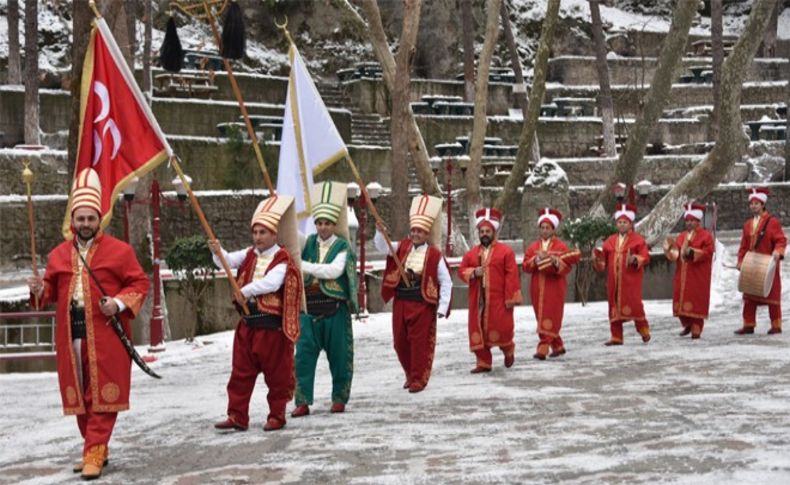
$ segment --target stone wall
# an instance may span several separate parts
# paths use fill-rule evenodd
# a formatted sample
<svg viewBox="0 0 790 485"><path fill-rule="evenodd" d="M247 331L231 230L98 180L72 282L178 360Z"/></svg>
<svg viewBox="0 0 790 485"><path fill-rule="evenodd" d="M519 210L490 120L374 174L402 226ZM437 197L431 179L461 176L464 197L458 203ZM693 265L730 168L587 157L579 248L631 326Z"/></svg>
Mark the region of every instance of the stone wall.
<svg viewBox="0 0 790 485"><path fill-rule="evenodd" d="M598 76L594 57L578 56L559 56L549 60L549 69L547 81L561 83L567 85L589 85L598 83ZM607 62L611 84L639 86L645 84L650 86L659 61L654 57L624 57L622 58L609 58ZM785 81L788 77L788 70L790 63L787 59L758 59L753 61L747 69L744 78L744 82L761 81ZM712 64L711 58L698 58L688 57L683 59L681 63L677 68L674 77L678 78L693 66L703 66Z"/></svg>
<svg viewBox="0 0 790 485"><path fill-rule="evenodd" d="M236 101L213 101L172 98L154 98L152 110L164 133L171 135L214 136L219 134L215 125L223 122L238 121L240 113ZM13 145L23 140L24 92L20 89L3 87L0 91L0 131L4 132L4 144ZM42 90L40 94L41 112L47 114L41 117L41 130L47 134L69 129L70 104L69 93L65 91ZM330 114L343 140L347 143L351 141L351 113L344 109L330 109ZM249 114L282 116L284 105L258 103L246 103Z"/></svg>

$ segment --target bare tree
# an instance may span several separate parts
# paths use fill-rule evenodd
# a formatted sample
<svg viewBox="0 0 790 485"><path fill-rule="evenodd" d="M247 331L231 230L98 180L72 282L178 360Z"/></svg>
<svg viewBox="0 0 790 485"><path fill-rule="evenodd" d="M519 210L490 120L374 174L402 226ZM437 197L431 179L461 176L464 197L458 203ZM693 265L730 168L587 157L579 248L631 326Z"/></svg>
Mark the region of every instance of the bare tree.
<svg viewBox="0 0 790 485"><path fill-rule="evenodd" d="M7 16L8 28L8 84L16 85L21 84L20 50L19 33L19 5L18 0L8 0L8 12Z"/></svg>
<svg viewBox="0 0 790 485"><path fill-rule="evenodd" d="M785 142L785 162L784 181L790 181L790 113L786 112L785 115L786 119ZM787 70L788 76L788 82L786 100L785 105L786 109L790 109L790 70ZM790 51L788 51L788 61L790 61Z"/></svg>
<svg viewBox="0 0 790 485"><path fill-rule="evenodd" d="M672 84L679 66L681 65L690 27L699 4L698 0L678 0L673 15L672 23L663 43L651 85L646 95L643 109L630 132L623 152L617 161L611 177L590 212L602 216L612 211L615 201L611 196L612 187L617 183L632 185L638 168L643 158L648 140L670 96Z"/></svg>
<svg viewBox="0 0 790 485"><path fill-rule="evenodd" d="M25 108L24 140L26 144L36 145L40 143L39 112L39 85L38 62L38 8L37 1L27 0L25 4L25 89L24 104Z"/></svg>
<svg viewBox="0 0 790 485"><path fill-rule="evenodd" d="M690 172L683 177L658 203L651 213L638 224L638 228L650 245L656 244L669 232L683 213L682 205L692 200L698 200L704 197L719 184L724 176L735 163L740 160L749 143L749 137L744 133L740 113L742 84L744 76L756 53L772 11L777 0L757 0L751 11L747 24L740 38L724 64L722 72L722 96L720 102L720 135L716 142L712 151Z"/></svg>
<svg viewBox="0 0 790 485"><path fill-rule="evenodd" d="M717 140L719 131L719 108L721 96L721 73L724 60L723 43L723 23L722 0L711 0L711 35L713 82L713 110L711 120L711 139Z"/></svg>
<svg viewBox="0 0 790 485"><path fill-rule="evenodd" d="M408 177L408 124L410 111L410 73L414 58L417 35L419 28L421 0L404 0L404 15L398 51L395 57L396 63L394 86L392 94L391 139L391 172L393 203L393 210L395 214L407 214L409 210ZM404 237L408 232L408 219L403 217L395 217L393 223L393 234L397 237Z"/></svg>
<svg viewBox="0 0 790 485"><path fill-rule="evenodd" d="M73 170L76 164L78 141L80 126L80 93L83 65L89 39L90 28L93 15L88 2L76 1L72 5L72 39L71 57L72 61L69 87L71 92L71 100L68 148L68 162L69 178L73 177Z"/></svg>
<svg viewBox="0 0 790 485"><path fill-rule="evenodd" d="M767 27L764 34L763 43L760 50L760 56L766 58L775 57L778 29L778 19L782 6L782 2L777 2L771 16Z"/></svg>
<svg viewBox="0 0 790 485"><path fill-rule="evenodd" d="M152 40L153 8L153 0L142 0L145 2L144 19L144 30L143 53L142 61L143 65L143 90L147 97L150 105L152 98L152 85L151 62Z"/></svg>
<svg viewBox="0 0 790 485"><path fill-rule="evenodd" d="M602 119L603 151L603 156L613 157L617 155L614 119L614 113L607 59L607 51L604 39L602 22L600 13L599 0L589 0L592 23L592 30L594 45L596 56L596 66L600 88L598 99Z"/></svg>
<svg viewBox="0 0 790 485"><path fill-rule="evenodd" d="M474 214L481 202L480 187L480 175L484 141L486 132L489 71L498 36L501 0L487 0L487 17L485 31L484 44L479 58L475 91L474 115L472 135L470 141L470 159L467 165L466 180L466 199L468 216L470 221L474 221ZM470 237L474 236L474 226L470 223Z"/></svg>
<svg viewBox="0 0 790 485"><path fill-rule="evenodd" d="M528 111L528 94L522 68L521 62L509 16L509 12L506 0L503 0L501 7L501 17L504 35L511 59L511 63L514 73L515 85L514 83L513 91L517 106L521 109L523 118ZM537 134L535 132L531 153L531 160L536 163L540 160L540 152Z"/></svg>
<svg viewBox="0 0 790 485"><path fill-rule="evenodd" d="M474 37L475 33L474 18L472 12L472 0L460 0L460 5L462 24L463 65L464 67L464 100L471 103L474 99L475 67Z"/></svg>
<svg viewBox="0 0 790 485"><path fill-rule="evenodd" d="M529 97L528 108L524 115L524 123L520 137L517 155L513 168L506 180L502 191L494 203L495 208L504 209L518 192L518 188L523 184L524 176L530 160L537 127L541 104L545 91L545 86L548 69L548 59L557 23L560 4L560 0L548 0L546 13L543 23L534 65L533 85Z"/></svg>

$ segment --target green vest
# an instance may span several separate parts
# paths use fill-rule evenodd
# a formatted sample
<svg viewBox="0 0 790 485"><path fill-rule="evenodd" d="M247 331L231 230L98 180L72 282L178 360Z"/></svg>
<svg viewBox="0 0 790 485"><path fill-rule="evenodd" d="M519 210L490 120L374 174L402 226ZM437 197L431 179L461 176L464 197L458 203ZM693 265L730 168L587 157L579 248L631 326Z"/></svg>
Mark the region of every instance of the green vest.
<svg viewBox="0 0 790 485"><path fill-rule="evenodd" d="M317 234L312 234L307 239L301 256L302 260L313 263L329 264L342 252L346 251L346 258L345 271L339 278L330 280L319 280L321 291L327 296L347 302L352 313L358 311L357 293L358 289L358 277L356 271L356 257L348 241L338 236L328 251L324 261L319 261L319 247ZM304 282L305 287L312 286L315 277L311 275L305 275Z"/></svg>

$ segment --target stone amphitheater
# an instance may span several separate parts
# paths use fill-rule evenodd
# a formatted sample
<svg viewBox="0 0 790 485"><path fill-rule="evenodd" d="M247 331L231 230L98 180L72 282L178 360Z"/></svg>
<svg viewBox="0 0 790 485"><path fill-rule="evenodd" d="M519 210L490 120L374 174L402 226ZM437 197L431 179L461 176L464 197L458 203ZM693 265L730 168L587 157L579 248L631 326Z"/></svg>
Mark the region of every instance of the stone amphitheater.
<svg viewBox="0 0 790 485"><path fill-rule="evenodd" d="M193 181L198 197L216 233L227 247L240 247L249 243L245 228L252 210L265 192L248 140L238 133L239 111L225 73L211 73L212 90L197 98L178 88L162 70L153 72L159 86L153 101L153 112ZM587 213L612 169L615 159L600 156L602 124L595 101L599 91L593 56L573 48L572 54L557 50L549 62L549 78L538 128L541 156L557 163L565 173L553 186L530 185L525 189L531 195L505 209L509 217L500 236L518 247L532 225L533 207L548 203L563 208L571 218ZM735 166L705 202L718 204L718 229L738 229L747 215L742 189L749 184L768 184L773 192L771 211L786 221L790 212L790 186L784 179L790 40L780 39L775 58L756 58L748 71L743 88L741 115L752 140L746 157ZM712 99L710 38L691 35L663 114L651 137L638 179L650 181L650 191L638 200L641 212L649 209L680 177L700 162L712 147L711 124ZM385 220L389 217L390 154L388 93L376 67L363 63L316 84L364 179L381 183L386 189L377 204ZM0 261L4 286L16 285L30 263L24 193L19 170L30 153L10 148L22 140L24 94L21 86L0 86L0 131L5 149L0 150ZM36 175L34 201L39 252L45 254L58 243L69 183L65 149L71 100L67 90L40 91L42 140L49 148L32 156L32 168ZM470 105L462 102L464 86L461 80L413 79L411 83L412 110L437 168L436 172L443 190L448 182L444 165L464 159L473 122ZM612 84L619 148L633 123L652 78L663 34L640 31L609 32L609 68ZM484 200L491 203L512 167L523 122L514 97L512 71L493 69L488 97L488 124L481 179ZM236 78L263 140L266 163L275 174L287 78L238 72ZM162 240L164 252L174 239L200 233L199 221L188 207L169 205L162 208ZM453 171L453 218L463 232L467 231L463 170ZM352 182L350 172L341 161L318 178ZM166 288L172 318L185 306L169 282ZM155 172L167 192L174 173L164 164ZM666 278L669 268L659 257L654 264L657 278ZM225 286L217 285L215 299L226 301ZM110 231L121 234L121 217L115 217ZM216 310L217 321L228 321L226 308ZM181 74L205 78L205 71L187 70ZM410 191L420 192L416 177L412 174ZM378 285L371 275L370 293L374 294ZM379 303L371 301L371 311L383 309ZM4 302L6 309L20 304Z"/></svg>

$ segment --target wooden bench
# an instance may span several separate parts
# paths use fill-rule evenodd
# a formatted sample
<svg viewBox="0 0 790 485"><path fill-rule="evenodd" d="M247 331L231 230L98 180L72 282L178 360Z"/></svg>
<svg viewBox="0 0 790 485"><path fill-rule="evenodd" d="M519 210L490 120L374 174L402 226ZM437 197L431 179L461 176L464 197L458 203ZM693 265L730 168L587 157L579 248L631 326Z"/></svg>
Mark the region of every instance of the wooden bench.
<svg viewBox="0 0 790 485"><path fill-rule="evenodd" d="M764 125L759 128L759 139L764 140L777 140L781 141L785 140L786 136L786 127L782 121L783 125Z"/></svg>
<svg viewBox="0 0 790 485"><path fill-rule="evenodd" d="M433 114L433 110L429 104L425 102L411 102L410 104L413 114L418 115L428 115Z"/></svg>
<svg viewBox="0 0 790 485"><path fill-rule="evenodd" d="M199 70L211 70L215 71L224 70L224 62L222 57L218 53L190 50L186 50L184 54L185 68Z"/></svg>
<svg viewBox="0 0 790 485"><path fill-rule="evenodd" d="M541 117L556 117L557 115L558 108L557 104L553 103L548 103L550 104L545 104L541 105L541 109L540 114Z"/></svg>
<svg viewBox="0 0 790 485"><path fill-rule="evenodd" d="M783 127L787 124L785 120L770 120L764 119L762 120L750 121L745 124L750 128L750 141L758 141L760 138L760 134L763 127L770 126L776 126Z"/></svg>
<svg viewBox="0 0 790 485"><path fill-rule="evenodd" d="M454 102L437 101L432 105L433 113L439 115L462 116L469 116L473 115L474 103Z"/></svg>
<svg viewBox="0 0 790 485"><path fill-rule="evenodd" d="M282 126L283 122L283 117L267 115L249 115L249 118L254 129L262 124L273 124ZM239 115L239 121L243 123L244 121L244 117Z"/></svg>
<svg viewBox="0 0 790 485"><path fill-rule="evenodd" d="M162 73L155 76L155 81L156 85L154 91L157 96L184 97L193 97L208 98L213 94L217 92L218 88L214 84L214 76L208 73L201 74Z"/></svg>
<svg viewBox="0 0 790 485"><path fill-rule="evenodd" d="M466 149L462 144L457 142L449 143L438 144L434 146L435 149L439 157L458 156L466 154Z"/></svg>

